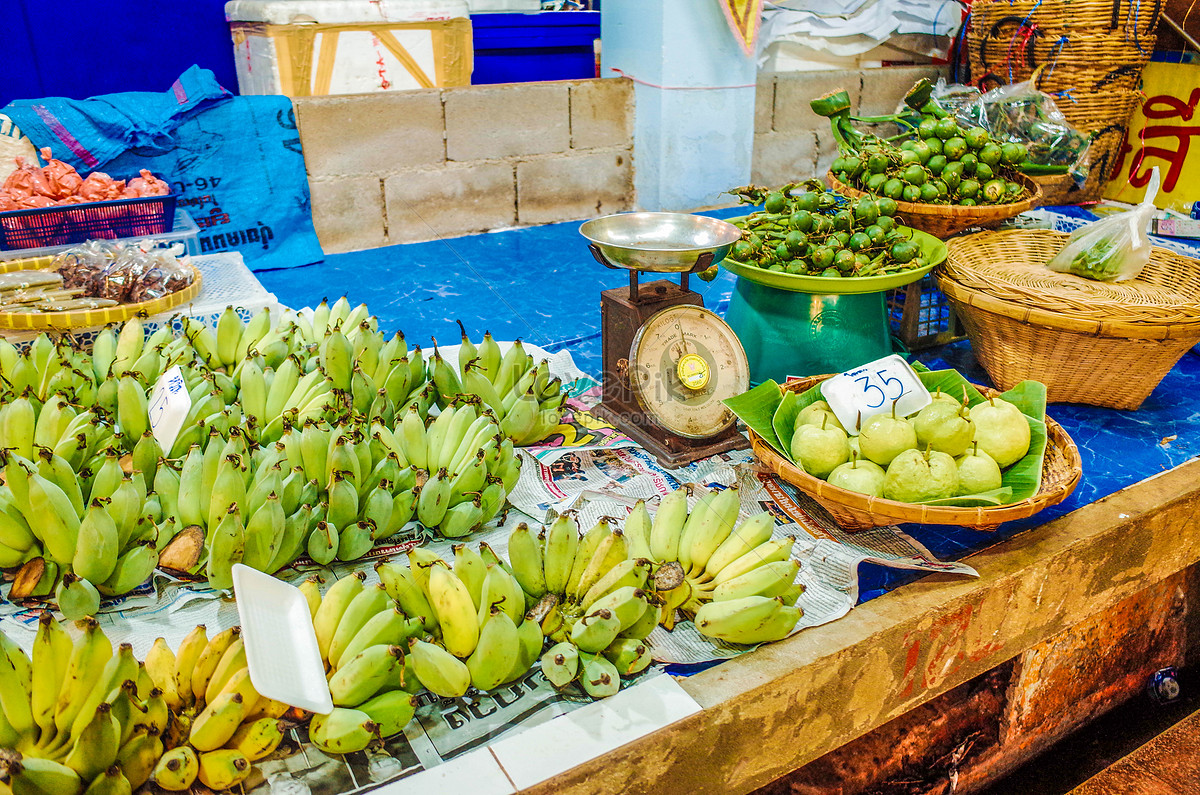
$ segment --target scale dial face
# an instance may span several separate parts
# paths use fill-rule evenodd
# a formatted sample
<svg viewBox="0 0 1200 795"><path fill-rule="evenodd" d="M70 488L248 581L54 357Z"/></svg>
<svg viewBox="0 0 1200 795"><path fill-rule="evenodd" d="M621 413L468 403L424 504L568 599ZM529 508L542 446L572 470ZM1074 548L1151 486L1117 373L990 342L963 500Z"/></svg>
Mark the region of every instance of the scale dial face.
<svg viewBox="0 0 1200 795"><path fill-rule="evenodd" d="M730 327L713 312L693 305L679 305L664 309L651 316L636 333L630 349L628 373L631 388L644 412L659 426L682 437L700 439L714 436L732 425L736 418L721 401L744 392L749 388L748 360L739 340Z"/></svg>

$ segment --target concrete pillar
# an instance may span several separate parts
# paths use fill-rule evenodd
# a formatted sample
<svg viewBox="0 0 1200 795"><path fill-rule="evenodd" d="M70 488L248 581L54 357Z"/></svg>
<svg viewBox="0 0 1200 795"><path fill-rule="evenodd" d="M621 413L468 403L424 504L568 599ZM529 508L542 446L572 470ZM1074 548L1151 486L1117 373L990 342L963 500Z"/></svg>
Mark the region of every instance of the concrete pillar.
<svg viewBox="0 0 1200 795"><path fill-rule="evenodd" d="M689 210L722 203L721 192L750 182L756 83L756 62L741 49L716 3L711 0L604 0L602 11L602 77L630 76L635 80L634 177L637 206L647 210Z"/></svg>

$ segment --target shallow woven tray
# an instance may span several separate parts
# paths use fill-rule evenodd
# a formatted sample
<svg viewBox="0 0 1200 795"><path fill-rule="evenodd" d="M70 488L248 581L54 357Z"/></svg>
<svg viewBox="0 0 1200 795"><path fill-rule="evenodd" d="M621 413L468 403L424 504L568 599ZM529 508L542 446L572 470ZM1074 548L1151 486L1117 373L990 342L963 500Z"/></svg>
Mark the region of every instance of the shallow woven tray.
<svg viewBox="0 0 1200 795"><path fill-rule="evenodd" d="M810 496L829 512L843 529L851 532L900 523L913 523L963 526L985 531L995 530L1002 523L1028 517L1067 498L1077 486L1082 476L1082 463L1077 447L1066 432L1051 418L1045 417L1047 440L1039 492L1031 498L1002 506L984 507L932 506L897 502L839 488L807 473L779 454L761 437L750 429L749 436L755 456L782 479ZM825 374L788 382L780 390L802 393L833 375ZM976 385L977 389L986 397L999 396L1000 392Z"/></svg>
<svg viewBox="0 0 1200 795"><path fill-rule="evenodd" d="M967 236L947 243L956 270L935 271L936 282L955 310L971 342L976 357L999 387L1006 389L1027 378L1045 383L1048 402L1072 402L1125 410L1136 410L1183 355L1200 340L1200 263L1156 247L1141 278L1117 284L1098 283L1065 273L1033 278L1029 287L1014 287L1016 273L1033 272L1059 250L1068 235L1044 230L1016 230ZM962 271L973 281L964 284L955 277ZM1053 288L1058 283L1074 285L1070 290ZM988 277L993 267L998 272L994 282Z"/></svg>
<svg viewBox="0 0 1200 795"><path fill-rule="evenodd" d="M202 278L199 270L189 263L193 276L191 284L175 292L153 300L98 309L66 312L0 312L0 329L23 330L59 330L88 328L121 322L138 315L146 317L162 313L179 305L194 300L200 293L202 286ZM23 270L50 269L54 258L47 256L0 262L0 273L7 273Z"/></svg>
<svg viewBox="0 0 1200 795"><path fill-rule="evenodd" d="M969 206L914 203L896 200L896 214L903 224L944 239L971 227L993 225L1040 205L1042 195L1040 186L1024 174L1012 174L1011 179L1024 185L1031 192L1030 196L1022 201L998 205ZM856 188L844 185L830 171L826 176L833 189L846 196L859 197L869 194Z"/></svg>
<svg viewBox="0 0 1200 795"><path fill-rule="evenodd" d="M1063 248L1069 238L1067 234L1045 230L1009 230L965 236L947 241L948 256L943 266L945 274L961 285L1002 300L1018 302L1026 306L1064 314L1081 321L1094 321L1096 330L1114 323L1164 325L1200 328L1200 262L1161 248L1153 249L1151 259L1138 278L1121 282L1099 282L1071 274L1051 271L1045 264ZM1141 337L1139 328L1123 329Z"/></svg>

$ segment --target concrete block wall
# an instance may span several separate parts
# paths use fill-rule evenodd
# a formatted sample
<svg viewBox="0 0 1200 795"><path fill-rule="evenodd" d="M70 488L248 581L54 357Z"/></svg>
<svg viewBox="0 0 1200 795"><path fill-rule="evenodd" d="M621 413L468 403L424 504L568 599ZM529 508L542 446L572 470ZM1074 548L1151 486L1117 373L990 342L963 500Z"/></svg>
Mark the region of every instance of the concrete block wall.
<svg viewBox="0 0 1200 795"><path fill-rule="evenodd" d="M296 111L309 179L314 223L324 251L332 253L455 236L507 227L579 219L631 209L634 205L632 174L633 89L629 79L606 79L454 88L295 99Z"/></svg>
<svg viewBox="0 0 1200 795"><path fill-rule="evenodd" d="M825 174L837 151L828 120L813 113L808 105L811 99L841 88L848 90L854 115L863 116L891 114L908 89L921 77L936 78L945 74L944 67L887 67L863 70L767 73L760 75L756 92L754 148L751 179L754 183L771 186Z"/></svg>

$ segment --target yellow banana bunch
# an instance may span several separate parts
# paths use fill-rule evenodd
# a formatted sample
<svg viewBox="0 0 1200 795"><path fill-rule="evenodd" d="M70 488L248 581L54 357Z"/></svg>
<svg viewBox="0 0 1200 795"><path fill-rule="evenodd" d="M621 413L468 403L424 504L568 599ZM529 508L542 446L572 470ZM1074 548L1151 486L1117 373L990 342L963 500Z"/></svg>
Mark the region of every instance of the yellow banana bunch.
<svg viewBox="0 0 1200 795"><path fill-rule="evenodd" d="M80 632L74 642L48 611L40 616L31 659L3 633L0 637L0 748L0 779L16 791L33 793L90 791L130 793L132 787L143 785L163 751L160 735L167 729L169 716L161 693L144 674L128 643L114 649L94 618L87 618L75 623Z"/></svg>

